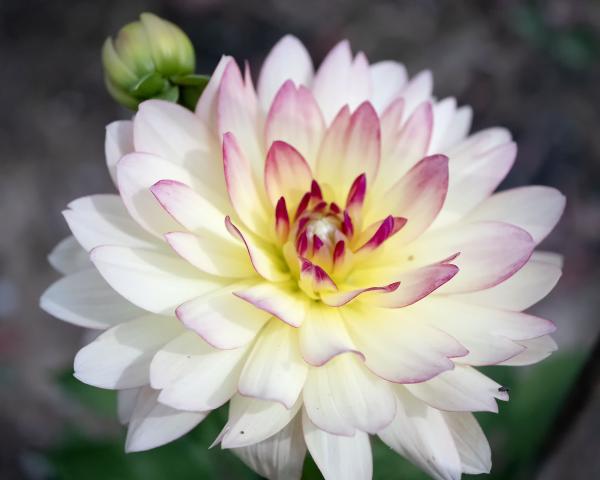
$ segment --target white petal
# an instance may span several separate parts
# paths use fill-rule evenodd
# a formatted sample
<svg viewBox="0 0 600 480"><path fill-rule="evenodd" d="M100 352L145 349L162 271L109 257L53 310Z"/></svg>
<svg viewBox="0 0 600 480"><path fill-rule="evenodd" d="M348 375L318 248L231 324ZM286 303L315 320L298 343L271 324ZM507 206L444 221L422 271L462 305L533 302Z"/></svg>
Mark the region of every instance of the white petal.
<svg viewBox="0 0 600 480"><path fill-rule="evenodd" d="M104 246L94 249L91 255L91 259L110 286L127 299L141 308L156 313L172 314L177 306L191 299L218 288L220 284L200 272L190 264L172 254L163 253L125 247L109 246Z"/></svg>
<svg viewBox="0 0 600 480"><path fill-rule="evenodd" d="M317 366L323 365L337 355L347 352L361 354L348 333L338 309L330 307L321 303L312 302L305 310L306 316L300 331L300 346L303 358L312 365Z"/></svg>
<svg viewBox="0 0 600 480"><path fill-rule="evenodd" d="M195 112L198 117L208 126L216 137L218 136L217 116L218 118L217 106L218 93L223 74L228 64L234 61L232 57L223 55L211 76L209 81L198 101Z"/></svg>
<svg viewBox="0 0 600 480"><path fill-rule="evenodd" d="M397 387L398 402L397 415L393 422L386 429L379 433L380 438L397 453L407 458L433 478L437 480L460 480L462 468L457 449L450 431L441 412L428 406L403 390L403 387Z"/></svg>
<svg viewBox="0 0 600 480"><path fill-rule="evenodd" d="M411 115L418 105L425 101L428 101L431 97L433 86L433 78L432 73L428 70L423 70L413 77L410 80L401 91L400 96L405 100L404 115L405 118Z"/></svg>
<svg viewBox="0 0 600 480"><path fill-rule="evenodd" d="M370 73L372 88L370 100L376 109L378 113L382 113L389 104L397 97L407 81L407 74L406 69L403 64L392 61L382 61L370 65Z"/></svg>
<svg viewBox="0 0 600 480"><path fill-rule="evenodd" d="M366 356L365 364L372 371L386 380L398 383L415 383L427 380L444 371L452 369L454 365L450 358L465 356L469 352L452 337L424 322L410 311L411 306L400 309L387 309L353 304L343 310L348 329L358 348ZM423 301L414 304L420 305Z"/></svg>
<svg viewBox="0 0 600 480"><path fill-rule="evenodd" d="M117 185L116 166L119 160L125 155L134 151L133 138L133 122L128 120L123 121L115 121L106 126L105 145L105 154L107 166L111 177L115 185Z"/></svg>
<svg viewBox="0 0 600 480"><path fill-rule="evenodd" d="M374 434L385 427L393 420L395 413L395 399L389 384L368 371L360 358L350 354L345 354L336 357L323 366L310 369L304 390L304 402L306 411L312 422L318 427L333 434L342 435L353 435L356 429Z"/></svg>
<svg viewBox="0 0 600 480"><path fill-rule="evenodd" d="M454 119L456 111L456 101L452 96L435 103L433 107L433 129L428 151L431 155L442 151L441 146L443 140L448 130L454 127L452 123Z"/></svg>
<svg viewBox="0 0 600 480"><path fill-rule="evenodd" d="M145 153L131 153L122 158L117 165L118 184L121 197L131 217L146 230L158 236L170 231L175 231L180 227L162 207L151 192L150 187L162 179L175 180L192 186L195 182L191 175L184 168L157 156Z"/></svg>
<svg viewBox="0 0 600 480"><path fill-rule="evenodd" d="M430 296L423 300L403 309L404 314L424 324L438 328L455 338L470 352L456 361L471 365L487 365L503 362L526 349L518 343L522 340L529 340L553 332L555 328L554 324L547 320L522 313L483 307L454 300L450 297L438 296Z"/></svg>
<svg viewBox="0 0 600 480"><path fill-rule="evenodd" d="M240 285L234 284L226 288L215 291L185 303L177 308L176 313L181 322L202 337L207 342L215 348L224 349L238 348L250 342L270 317L270 315L235 297L233 293Z"/></svg>
<svg viewBox="0 0 600 480"><path fill-rule="evenodd" d="M143 229L134 221L125 208L119 195L101 194L80 198L71 202L63 213L69 227L80 244L88 251L100 245L120 245L132 247L153 248L161 248L161 244L156 239Z"/></svg>
<svg viewBox="0 0 600 480"><path fill-rule="evenodd" d="M101 335L91 343L79 351L75 358L74 375L80 380L91 385L103 388L119 389L139 387L149 383L149 366L153 356L161 347L184 330L175 318L150 315L113 327Z"/></svg>
<svg viewBox="0 0 600 480"><path fill-rule="evenodd" d="M534 364L548 357L552 353L558 349L556 342L549 335L545 335L529 340L520 341L517 343L526 349L517 355L501 363L501 365L516 366L522 366Z"/></svg>
<svg viewBox="0 0 600 480"><path fill-rule="evenodd" d="M529 232L537 243L541 242L555 226L563 213L566 201L565 197L557 190L553 188L540 186L528 186L508 190L497 193L486 199L470 213L466 217L466 221L501 221L518 226Z"/></svg>
<svg viewBox="0 0 600 480"><path fill-rule="evenodd" d="M447 129L443 138L440 142L440 150L445 151L455 146L459 142L463 141L467 136L471 127L473 112L471 106L463 106L457 109L451 122L451 127Z"/></svg>
<svg viewBox="0 0 600 480"><path fill-rule="evenodd" d="M371 480L373 468L371 447L368 434L358 431L352 436L341 436L328 433L314 426L304 411L303 414L303 423L304 437L309 451L325 480Z"/></svg>
<svg viewBox="0 0 600 480"><path fill-rule="evenodd" d="M240 377L238 388L239 394L265 400L281 402L288 409L294 405L304 385L308 368L300 355L298 343L297 330L273 317L261 332L246 361Z"/></svg>
<svg viewBox="0 0 600 480"><path fill-rule="evenodd" d="M300 400L289 410L277 402L271 402L237 395L232 398L229 407L229 420L220 436L222 448L235 448L247 446L264 440L274 435L285 427L295 416L301 405Z"/></svg>
<svg viewBox="0 0 600 480"><path fill-rule="evenodd" d="M303 85L307 86L311 83L313 75L313 68L312 61L309 54L303 44L295 37L291 35L286 35L274 46L266 58L262 67L257 85L259 100L264 111L268 111L277 92L286 80L291 80L298 86Z"/></svg>
<svg viewBox="0 0 600 480"><path fill-rule="evenodd" d="M469 413L460 413L451 412L442 414L449 428L460 457L463 472L469 474L474 474L489 473L492 465L490 446L482 430L474 416Z"/></svg>
<svg viewBox="0 0 600 480"><path fill-rule="evenodd" d="M121 424L126 425L128 424L130 420L136 405L138 396L141 390L140 388L134 388L130 389L119 390L117 393L117 411L119 420Z"/></svg>
<svg viewBox="0 0 600 480"><path fill-rule="evenodd" d="M217 408L229 400L235 392L240 371L243 364L242 359L246 352L246 348L227 350L219 350L212 347L205 342L194 332L188 331L163 347L153 358L150 369L150 380L153 388L162 389L159 398L160 402L177 409L193 411L205 411Z"/></svg>
<svg viewBox="0 0 600 480"><path fill-rule="evenodd" d="M545 261L545 257L534 252L529 261L518 271L514 275L503 282L493 287L475 292L452 296L458 300L484 306L515 311L524 311L545 297L556 285L562 273L561 268Z"/></svg>
<svg viewBox="0 0 600 480"><path fill-rule="evenodd" d="M261 442L244 447L231 450L241 458L244 463L260 475L271 480L300 480L302 472L306 450L302 429L301 418L299 414L289 424L276 434Z"/></svg>
<svg viewBox="0 0 600 480"><path fill-rule="evenodd" d="M146 312L135 306L116 293L90 264L90 268L66 276L54 283L45 291L40 300L40 307L52 315L65 321L85 328L104 329L128 321L146 314Z"/></svg>
<svg viewBox="0 0 600 480"><path fill-rule="evenodd" d="M456 365L454 370L443 373L425 382L415 384L405 385L409 392L436 409L448 411L484 411L499 412L495 399L508 400L508 394L500 390L501 386L483 374L471 367Z"/></svg>
<svg viewBox="0 0 600 480"><path fill-rule="evenodd" d="M48 256L48 260L52 267L59 272L65 275L79 271L92 266L88 252L85 251L73 236L69 236L58 243L53 249Z"/></svg>
<svg viewBox="0 0 600 480"><path fill-rule="evenodd" d="M208 412L188 412L176 410L157 402L158 391L145 386L138 395L137 402L130 421L126 441L126 452L135 452L147 450L161 446L174 440L186 434L202 421L207 416Z"/></svg>

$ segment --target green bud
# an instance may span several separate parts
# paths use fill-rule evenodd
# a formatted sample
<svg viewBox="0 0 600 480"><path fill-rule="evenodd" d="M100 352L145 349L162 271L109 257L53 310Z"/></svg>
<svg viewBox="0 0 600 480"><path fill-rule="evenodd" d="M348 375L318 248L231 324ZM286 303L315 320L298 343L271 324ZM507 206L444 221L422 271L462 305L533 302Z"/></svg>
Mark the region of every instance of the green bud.
<svg viewBox="0 0 600 480"><path fill-rule="evenodd" d="M193 45L184 32L175 25L150 13L142 13L139 21L127 24L118 33L115 39L107 38L102 49L102 59L107 89L111 95L118 103L135 110L140 102L152 98L159 98L175 102L181 100L183 90L193 88L195 93L198 91L199 80L192 80L193 86L187 86L181 79L194 79L195 57ZM190 96L187 92L185 105L189 108L194 108L189 103Z"/></svg>

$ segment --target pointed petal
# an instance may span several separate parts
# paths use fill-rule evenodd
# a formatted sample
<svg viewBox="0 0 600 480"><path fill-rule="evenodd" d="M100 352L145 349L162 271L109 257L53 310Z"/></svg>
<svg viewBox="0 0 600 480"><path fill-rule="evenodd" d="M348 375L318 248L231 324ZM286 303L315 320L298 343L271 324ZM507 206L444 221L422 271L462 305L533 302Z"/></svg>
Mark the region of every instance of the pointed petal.
<svg viewBox="0 0 600 480"><path fill-rule="evenodd" d="M540 186L528 186L508 190L494 194L486 199L466 217L466 221L503 221L521 227L533 236L536 243L540 243L552 230L560 219L565 207L566 199L559 191L553 188Z"/></svg>
<svg viewBox="0 0 600 480"><path fill-rule="evenodd" d="M52 250L48 256L48 261L53 268L58 272L64 275L77 272L92 266L90 261L88 252L83 249L76 239L72 236L68 236L57 244Z"/></svg>
<svg viewBox="0 0 600 480"><path fill-rule="evenodd" d="M126 442L126 452L138 452L158 447L170 442L186 434L202 421L207 416L209 412L188 412L176 410L157 402L158 392L148 387L143 387L138 394L129 425Z"/></svg>
<svg viewBox="0 0 600 480"><path fill-rule="evenodd" d="M354 344L347 331L342 317L337 309L328 307L319 303L314 303L307 308L303 325L299 332L300 334L300 346L303 358L310 364L316 366L322 366L334 357L340 354L348 352L353 352L360 356L363 356Z"/></svg>
<svg viewBox="0 0 600 480"><path fill-rule="evenodd" d="M410 395L400 387L396 389L398 398L397 416L390 426L379 433L380 438L392 449L412 462L436 480L460 480L462 471L460 458L451 433L441 412L430 407Z"/></svg>
<svg viewBox="0 0 600 480"><path fill-rule="evenodd" d="M421 237L410 246L403 250L402 254L417 266L437 261L460 253L452 262L459 267L459 274L440 289L439 293L461 293L482 290L499 284L514 275L529 259L535 246L534 241L528 233L520 228L506 223L494 222L479 222L458 225L442 230L437 230Z"/></svg>
<svg viewBox="0 0 600 480"><path fill-rule="evenodd" d="M344 354L336 357L323 366L310 369L304 389L304 406L309 417L316 426L332 434L345 435L355 435L355 429L373 434L390 424L395 415L395 398L389 384L376 376L365 368L362 360L353 355Z"/></svg>
<svg viewBox="0 0 600 480"><path fill-rule="evenodd" d="M187 331L170 342L157 352L150 365L151 387L162 390L159 396L159 401L164 404L180 410L197 411L205 411L217 408L229 400L235 392L238 378L243 364L242 360L247 351L246 347L237 349L225 350L215 349L202 340L195 332Z"/></svg>
<svg viewBox="0 0 600 480"><path fill-rule="evenodd" d="M417 383L430 379L444 371L451 370L454 366L450 358L465 356L468 352L462 345L449 335L406 313L404 309L384 309L371 306L366 307L356 302L342 312L351 336L361 352L365 355L365 365L377 375L389 381L397 383Z"/></svg>
<svg viewBox="0 0 600 480"><path fill-rule="evenodd" d="M292 205L297 205L302 197L310 188L312 180L312 174L310 168L304 159L296 149L287 143L280 141L275 141L271 146L267 155L265 167L265 187L272 204L276 205L277 201L283 196Z"/></svg>
<svg viewBox="0 0 600 480"><path fill-rule="evenodd" d="M280 431L292 421L301 406L301 402L297 402L290 410L277 402L272 402L235 395L230 402L229 420L222 433L221 448L235 448L244 447L264 440L274 435Z"/></svg>
<svg viewBox="0 0 600 480"><path fill-rule="evenodd" d="M488 365L502 362L525 350L518 342L535 338L545 335L554 331L555 327L552 322L535 316L473 305L454 300L450 297L439 296L435 295L401 310L405 315L413 318L421 324L434 326L454 337L469 351L468 355L456 360L462 363L473 365Z"/></svg>
<svg viewBox="0 0 600 480"><path fill-rule="evenodd" d="M173 318L150 315L115 326L103 333L95 340L79 351L75 358L74 367L74 376L84 383L103 388L118 389L141 387L148 384L149 378L149 366L153 356L161 347L183 331L182 327Z"/></svg>
<svg viewBox="0 0 600 480"><path fill-rule="evenodd" d="M524 351L507 360L500 363L501 365L514 366L522 366L531 365L541 361L549 356L558 349L556 342L548 334L537 338L520 341L517 343L526 349Z"/></svg>
<svg viewBox="0 0 600 480"><path fill-rule="evenodd" d="M279 402L289 409L293 407L303 387L308 369L300 354L296 329L276 319L272 319L261 332L248 357L243 368L238 386L238 392L242 395L266 400Z"/></svg>
<svg viewBox="0 0 600 480"><path fill-rule="evenodd" d="M270 316L235 297L232 292L238 286L234 284L225 288L194 299L179 306L176 310L176 315L186 327L194 331L213 347L220 349L234 349L245 345L252 341Z"/></svg>
<svg viewBox="0 0 600 480"><path fill-rule="evenodd" d="M437 102L433 106L433 117L434 121L432 134L429 147L429 153L432 154L438 153L442 151L441 146L443 140L448 130L454 128L453 122L456 111L456 98L450 97Z"/></svg>
<svg viewBox="0 0 600 480"><path fill-rule="evenodd" d="M410 80L401 91L400 96L404 99L405 105L405 115L407 116L411 115L420 104L431 99L433 87L433 77L431 71L427 70L423 70L413 77Z"/></svg>
<svg viewBox="0 0 600 480"><path fill-rule="evenodd" d="M448 412L444 412L443 416L450 431L460 457L463 472L467 474L486 474L490 472L492 467L491 450L488 442L482 430L474 416L470 413Z"/></svg>
<svg viewBox="0 0 600 480"><path fill-rule="evenodd" d="M348 109L341 110L326 133L318 155L316 177L334 191L335 196L334 200L341 204L346 198L346 194L354 181L361 174L365 173L367 178L367 184L372 185L378 171L380 159L381 137L379 120L376 112L370 103L366 102L360 105L351 116Z"/></svg>
<svg viewBox="0 0 600 480"><path fill-rule="evenodd" d="M232 57L223 55L211 76L209 81L198 101L195 111L196 115L200 118L202 122L210 128L214 136L218 138L218 126L216 122L218 115L218 105L217 107L219 89L223 75L227 66L234 61Z"/></svg>
<svg viewBox="0 0 600 480"><path fill-rule="evenodd" d="M306 453L306 448L302 431L301 418L299 414L290 423L276 434L261 442L232 450L250 468L262 476L274 480L300 480Z"/></svg>
<svg viewBox="0 0 600 480"><path fill-rule="evenodd" d="M451 122L452 127L447 129L443 138L440 142L439 151L445 151L454 147L458 143L464 140L467 136L471 127L473 112L471 106L463 106L457 109Z"/></svg>
<svg viewBox="0 0 600 480"><path fill-rule="evenodd" d="M51 285L42 295L40 301L41 308L52 315L70 323L87 328L100 329L106 329L112 326L128 321L146 314L146 312L133 305L115 292L98 273L95 268L89 268L64 277Z"/></svg>
<svg viewBox="0 0 600 480"><path fill-rule="evenodd" d="M92 250L91 259L101 274L111 287L128 300L139 307L154 313L172 314L177 306L190 299L217 288L219 284L216 280L210 279L185 261L173 255L133 248L113 246L102 246Z"/></svg>
<svg viewBox="0 0 600 480"><path fill-rule="evenodd" d="M319 107L310 91L303 86L297 87L290 81L286 81L275 97L268 114L265 127L266 145L270 145L277 140L284 141L297 149L311 167L315 166L319 147L325 131L325 124Z"/></svg>
<svg viewBox="0 0 600 480"><path fill-rule="evenodd" d="M304 411L303 414L303 428L305 441L309 451L325 480L347 479L352 480L371 480L373 468L372 461L372 454L368 434L358 431L352 436L341 436L328 433L314 426Z"/></svg>
<svg viewBox="0 0 600 480"><path fill-rule="evenodd" d="M524 311L545 297L556 285L562 273L561 268L545 261L544 257L534 252L529 260L523 267L507 280L493 287L475 292L452 296L458 300L484 306L515 311Z"/></svg>
<svg viewBox="0 0 600 480"><path fill-rule="evenodd" d="M370 65L370 73L372 89L370 100L373 105L378 112L382 113L391 102L397 97L407 81L407 74L406 69L403 64L393 61L382 61Z"/></svg>
<svg viewBox="0 0 600 480"><path fill-rule="evenodd" d="M499 390L502 386L471 367L457 365L454 370L445 372L425 382L421 383L405 385L409 392L432 407L444 411L488 411L498 413L498 408L495 399L508 401L508 393Z"/></svg>
<svg viewBox="0 0 600 480"><path fill-rule="evenodd" d="M419 162L386 193L383 199L386 210L394 215L408 219L407 225L396 235L396 242L407 243L419 237L432 223L443 206L448 187L448 158L442 155L434 155L425 158Z"/></svg>
<svg viewBox="0 0 600 480"><path fill-rule="evenodd" d="M282 283L280 284L267 282L263 282L252 286L238 289L234 292L236 296L250 303L255 307L265 311L293 327L298 327L303 323L306 309L308 308L309 301L305 294L297 290L297 287L291 283Z"/></svg>
<svg viewBox="0 0 600 480"><path fill-rule="evenodd" d="M377 293L381 294L393 292L399 287L400 282L394 282L384 286L367 287L344 291L329 293L325 293L321 295L322 302L327 305L335 307L340 307L349 303L358 297L365 293Z"/></svg>
<svg viewBox="0 0 600 480"><path fill-rule="evenodd" d="M303 85L307 86L311 83L314 72L312 61L308 52L300 40L291 35L286 35L275 45L266 58L262 67L259 77L257 88L260 103L264 111L268 111L276 94L285 81L289 80L293 81L296 85Z"/></svg>
<svg viewBox="0 0 600 480"><path fill-rule="evenodd" d="M88 251L100 245L121 245L133 247L152 248L160 248L161 246L154 237L141 228L130 216L124 206L119 196L110 194L100 194L80 198L69 203L67 210L63 211L63 215L68 223L69 227L80 244Z"/></svg>
<svg viewBox="0 0 600 480"><path fill-rule="evenodd" d="M117 185L117 181L116 166L119 160L125 155L134 151L133 138L133 122L128 120L123 121L116 121L109 124L106 128L105 144L104 147L107 166L111 177L115 185Z"/></svg>

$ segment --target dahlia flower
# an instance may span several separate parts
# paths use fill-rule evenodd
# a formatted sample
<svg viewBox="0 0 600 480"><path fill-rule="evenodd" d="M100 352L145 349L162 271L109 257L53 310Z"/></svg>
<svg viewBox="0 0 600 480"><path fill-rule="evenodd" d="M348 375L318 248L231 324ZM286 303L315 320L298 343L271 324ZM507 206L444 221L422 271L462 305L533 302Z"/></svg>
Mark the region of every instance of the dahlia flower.
<svg viewBox="0 0 600 480"><path fill-rule="evenodd" d="M132 121L117 121L107 126L105 158L119 194L92 195L72 201L63 214L74 236L63 240L50 255L50 263L65 276L47 290L40 301L45 310L69 323L105 331L75 356L75 377L88 384L119 391L119 417L128 427L126 450L140 451L168 443L195 427L213 410L229 402L229 420L214 443L237 454L252 469L270 479L299 479L307 449L326 480L372 478L371 434L436 479L459 479L462 473L485 473L491 469L490 448L471 411L497 411L496 400L509 400L506 389L477 370L482 365L527 365L541 360L555 350L552 322L521 312L547 295L562 273L560 256L533 250L555 225L564 207L564 197L551 187L531 186L493 193L513 164L517 149L507 129L493 127L470 135L471 108L458 106L454 98L432 98L432 75L426 70L409 79L402 64L391 61L370 64L362 52L353 57L347 40L336 45L316 71L305 48L295 37L285 36L265 59L255 88L247 65L243 72L232 57L223 56L193 112L161 100L144 101Z"/></svg>

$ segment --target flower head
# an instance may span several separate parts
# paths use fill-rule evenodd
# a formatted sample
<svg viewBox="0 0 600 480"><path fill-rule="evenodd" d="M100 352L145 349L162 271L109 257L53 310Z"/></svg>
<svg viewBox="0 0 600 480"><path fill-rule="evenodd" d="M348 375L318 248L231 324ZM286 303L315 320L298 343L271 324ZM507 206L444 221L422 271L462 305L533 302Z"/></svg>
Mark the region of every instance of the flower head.
<svg viewBox="0 0 600 480"><path fill-rule="evenodd" d="M488 443L470 411L497 411L496 399L508 400L507 391L474 367L493 364L522 365L537 362L555 350L552 322L522 312L550 292L562 272L558 256L533 250L558 221L564 206L564 196L549 187L526 187L493 193L513 164L517 149L506 129L492 128L470 135L471 108L457 107L455 99L433 100L431 73L423 72L409 80L402 65L393 61L370 64L363 53L353 56L347 42L338 43L315 73L309 56L299 40L289 36L279 42L264 62L255 91L248 68L243 74L234 59L223 56L193 113L173 104L154 100L142 103L134 120L109 124L106 139L107 162L120 194L94 195L73 201L63 213L74 235L58 246L49 259L66 276L50 287L41 300L43 308L66 321L107 331L77 353L74 375L88 384L120 390L120 415L129 426L127 449L132 452L159 446L189 431L215 409L229 401L229 421L215 442L234 451L255 471L271 479L299 479L307 448L326 479L370 479L372 470L369 434L374 435L437 479L457 479L464 473L488 472L491 465Z"/></svg>

